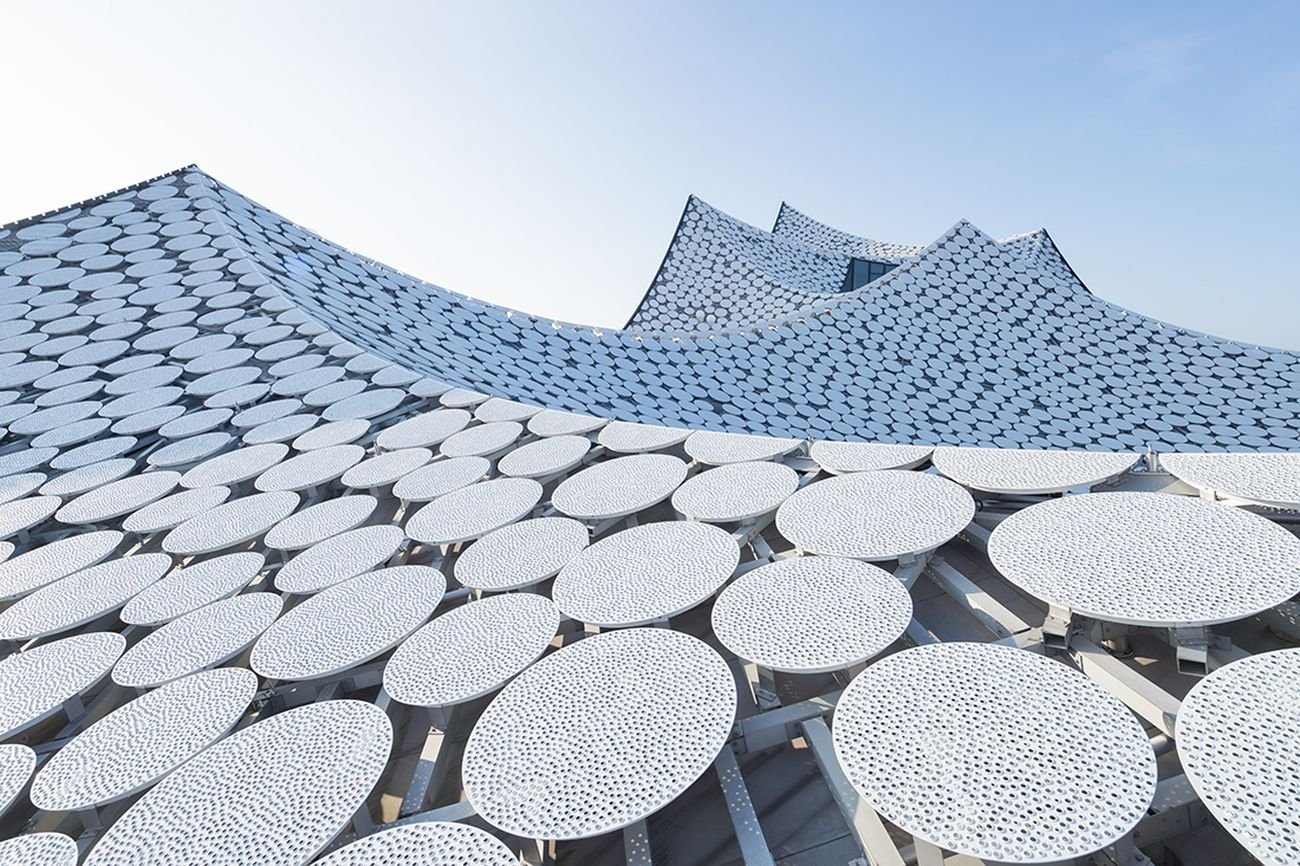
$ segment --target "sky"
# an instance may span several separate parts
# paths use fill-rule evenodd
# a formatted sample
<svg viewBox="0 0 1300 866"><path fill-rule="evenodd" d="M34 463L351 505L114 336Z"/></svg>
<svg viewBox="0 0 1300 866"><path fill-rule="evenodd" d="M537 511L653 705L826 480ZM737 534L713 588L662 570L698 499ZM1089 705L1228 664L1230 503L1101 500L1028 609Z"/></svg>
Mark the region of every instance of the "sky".
<svg viewBox="0 0 1300 866"><path fill-rule="evenodd" d="M537 314L604 326L622 325L653 278L689 193L762 228L770 228L782 200L835 227L887 241L927 244L963 217L997 238L1044 226L1095 295L1204 333L1300 349L1300 281L1293 263L1300 213L1300 2L1019 4L1006 3L390 2L17 2L7 3L0 73L8 83L0 118L0 223L59 207L192 163L262 204L342 245L446 288Z"/></svg>

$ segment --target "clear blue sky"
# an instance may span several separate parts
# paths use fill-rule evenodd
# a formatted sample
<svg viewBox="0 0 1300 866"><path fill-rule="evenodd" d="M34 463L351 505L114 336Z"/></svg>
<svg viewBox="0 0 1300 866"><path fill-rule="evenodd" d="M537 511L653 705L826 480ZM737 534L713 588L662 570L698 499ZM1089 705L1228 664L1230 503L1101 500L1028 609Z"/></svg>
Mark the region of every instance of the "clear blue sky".
<svg viewBox="0 0 1300 866"><path fill-rule="evenodd" d="M7 5L0 68L7 82L0 139L0 222L53 207L192 162L252 197L345 245L451 289L538 313L604 325L622 324L653 275L689 192L766 228L782 199L835 226L888 240L927 243L962 216L997 237L1045 225L1095 293L1139 311L1229 337L1300 349L1300 287L1294 262L1300 210L1300 3L1021 4L479 3L33 3Z"/></svg>

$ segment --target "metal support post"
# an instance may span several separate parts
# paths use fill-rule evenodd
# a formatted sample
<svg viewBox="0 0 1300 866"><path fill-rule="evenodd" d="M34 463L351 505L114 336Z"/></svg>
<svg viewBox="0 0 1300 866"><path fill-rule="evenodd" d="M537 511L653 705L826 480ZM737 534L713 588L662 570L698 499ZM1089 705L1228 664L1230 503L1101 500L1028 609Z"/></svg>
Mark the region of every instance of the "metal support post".
<svg viewBox="0 0 1300 866"><path fill-rule="evenodd" d="M628 866L653 866L653 860L646 822L642 820L623 829L623 834L625 858Z"/></svg>
<svg viewBox="0 0 1300 866"><path fill-rule="evenodd" d="M1136 714L1170 737L1175 736L1175 721L1180 705L1178 700L1086 638L1077 635L1071 644L1071 655L1077 665L1083 672L1118 698Z"/></svg>
<svg viewBox="0 0 1300 866"><path fill-rule="evenodd" d="M981 589L961 572L941 558L935 557L927 564L926 573L936 584L980 621L998 640L1031 630L1031 626Z"/></svg>
<svg viewBox="0 0 1300 866"><path fill-rule="evenodd" d="M751 662L747 662L744 667L755 701L760 711L777 708L781 705L777 693L773 670Z"/></svg>
<svg viewBox="0 0 1300 866"><path fill-rule="evenodd" d="M1076 627L1070 609L1059 605L1051 604L1043 625L1043 638L1045 646L1049 649L1058 650L1070 650Z"/></svg>
<svg viewBox="0 0 1300 866"><path fill-rule="evenodd" d="M1211 640L1209 630L1204 627L1176 627L1169 630L1169 640L1175 646L1177 667L1179 673L1195 676L1205 676L1209 671L1209 653Z"/></svg>
<svg viewBox="0 0 1300 866"><path fill-rule="evenodd" d="M746 866L774 866L774 861L768 847L733 750L728 743L721 751L714 764L725 799L740 849Z"/></svg>
<svg viewBox="0 0 1300 866"><path fill-rule="evenodd" d="M830 731L824 720L819 717L802 722L800 727L836 803L855 840L873 866L905 866L904 860L890 838L889 834L878 814L855 791L842 770L835 755Z"/></svg>

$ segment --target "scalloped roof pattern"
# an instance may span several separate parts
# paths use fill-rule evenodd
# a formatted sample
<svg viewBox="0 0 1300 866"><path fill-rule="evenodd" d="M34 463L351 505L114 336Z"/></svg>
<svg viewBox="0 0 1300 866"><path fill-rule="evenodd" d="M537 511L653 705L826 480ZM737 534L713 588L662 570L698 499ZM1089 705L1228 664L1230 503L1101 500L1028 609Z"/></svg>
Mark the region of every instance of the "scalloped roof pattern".
<svg viewBox="0 0 1300 866"><path fill-rule="evenodd" d="M778 238L723 212L691 195L657 275L625 327L632 330L667 331L689 331L721 326L741 326L779 317L791 310L816 304L842 289L850 262L849 256L832 249L815 249L798 241Z"/></svg>
<svg viewBox="0 0 1300 866"><path fill-rule="evenodd" d="M1196 334L1119 308L1086 293L1074 277L1007 248L963 221L881 280L859 290L833 294L741 329L733 325L678 334L603 330L533 317L446 291L354 254L263 208L192 167L105 197L120 217L201 224L227 259L216 271L195 272L183 261L184 250L163 249L156 260L115 263L94 273L42 250L43 224L75 221L79 207L0 230L0 269L4 286L61 281L79 292L114 281L195 285L223 279L249 292L274 287L308 315L374 354L457 386L536 405L630 421L758 434L906 443L1121 450L1294 449L1300 446L1300 355ZM818 258L793 256L779 265L791 285L816 286ZM150 204L165 200L167 213L152 213Z"/></svg>

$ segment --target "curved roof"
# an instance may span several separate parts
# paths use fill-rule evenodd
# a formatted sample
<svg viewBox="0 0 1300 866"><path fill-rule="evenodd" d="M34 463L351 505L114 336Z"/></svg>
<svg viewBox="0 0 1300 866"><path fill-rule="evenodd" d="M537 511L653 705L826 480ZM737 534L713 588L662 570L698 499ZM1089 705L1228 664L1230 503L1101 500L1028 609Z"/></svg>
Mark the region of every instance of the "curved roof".
<svg viewBox="0 0 1300 866"><path fill-rule="evenodd" d="M1300 355L1196 334L1119 308L1086 293L1073 274L1019 253L1019 245L1042 251L1041 241L1001 245L964 221L883 278L861 289L824 296L813 292L821 259L809 252L766 264L805 297L761 322L676 333L605 330L542 319L465 297L397 272L320 238L191 167L104 199L148 217L151 202L167 198L169 220L197 221L225 251L224 272L212 275L253 290L275 288L308 314L370 352L448 383L536 405L632 421L782 436L993 446L1194 449L1201 447L1256 449L1300 447ZM19 224L0 237L0 269L12 274L45 267L22 260L41 258L39 219ZM144 268L125 262L115 266L121 279L144 281L167 272L165 263ZM81 211L75 208L43 219L68 222ZM701 219L718 212L700 207Z"/></svg>

